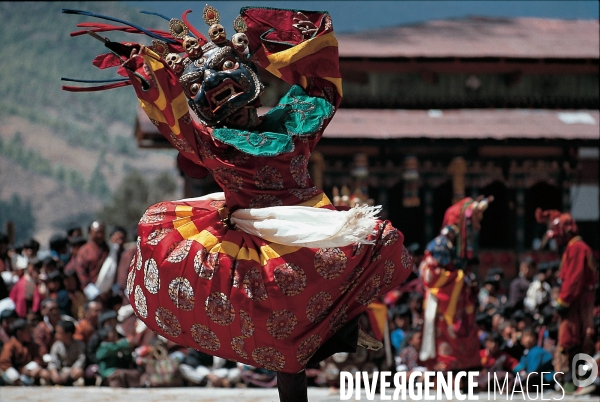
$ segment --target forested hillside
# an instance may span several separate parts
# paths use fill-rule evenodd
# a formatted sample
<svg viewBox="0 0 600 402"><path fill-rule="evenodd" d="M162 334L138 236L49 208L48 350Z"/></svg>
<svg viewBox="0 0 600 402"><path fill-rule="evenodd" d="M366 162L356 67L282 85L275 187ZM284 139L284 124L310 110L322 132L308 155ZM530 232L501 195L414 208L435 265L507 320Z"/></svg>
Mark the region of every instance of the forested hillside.
<svg viewBox="0 0 600 402"><path fill-rule="evenodd" d="M85 225L111 201L126 176L139 173L150 179L166 172L174 182L178 182L173 151L151 151L137 149L133 133L137 102L131 86L104 91L74 93L61 90L62 85L86 85L61 81L61 77L93 80L119 78L115 68L100 70L92 65L93 58L108 51L100 42L87 35L71 37L70 32L78 30L76 23L87 21L111 22L83 16L63 14L62 8L85 10L126 20L149 28L168 29L168 23L159 17L143 14L121 2L0 2L0 34L4 56L0 64L0 229L4 232L6 221L13 221L16 226L16 243L32 235L45 246L51 233L63 230L70 221ZM113 40L134 40L149 44L149 39L142 35L106 33Z"/></svg>

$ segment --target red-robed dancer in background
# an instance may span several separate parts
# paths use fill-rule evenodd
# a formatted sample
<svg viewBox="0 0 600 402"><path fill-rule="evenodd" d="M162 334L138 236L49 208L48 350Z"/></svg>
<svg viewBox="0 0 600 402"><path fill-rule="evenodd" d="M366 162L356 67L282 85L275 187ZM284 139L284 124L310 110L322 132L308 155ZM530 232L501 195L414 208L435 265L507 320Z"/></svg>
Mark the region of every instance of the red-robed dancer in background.
<svg viewBox="0 0 600 402"><path fill-rule="evenodd" d="M574 388L571 367L574 356L578 353L585 353L591 356L594 354L594 337L593 312L598 281L597 265L591 249L578 234L577 224L571 214L553 210L542 211L539 207L535 213L537 222L548 224L548 229L544 237L544 245L549 239L554 239L556 243L563 251L559 270L560 290L558 297L554 302L560 316L555 363L555 371L565 373L562 382L568 388Z"/></svg>
<svg viewBox="0 0 600 402"><path fill-rule="evenodd" d="M158 203L147 209L138 226L138 250L130 269L126 290L136 313L149 327L173 342L225 358L278 372L279 397L285 401L306 401L306 368L339 351L354 352L358 344L369 348L381 346L357 327L358 317L374 299L403 282L411 271L411 259L403 244L403 235L387 221L376 219L377 208L360 207L338 212L324 193L315 187L308 173L308 159L341 101L342 85L339 71L337 42L329 13L265 8L243 8L233 25L237 32L228 40L216 9L206 6L203 16L209 26L209 41L186 21L186 14L170 21L170 33L136 27L126 29L161 36L151 45L106 43L115 53L98 57L95 62L101 67L119 66L131 83L146 114L179 153L178 162L183 171L194 178L211 174L225 192L194 199ZM263 88L255 68L256 64L292 85L279 104L263 117L256 114ZM89 31L112 30L101 24L85 24ZM74 10L64 10L68 13L98 16ZM191 118L190 107L200 121Z"/></svg>
<svg viewBox="0 0 600 402"><path fill-rule="evenodd" d="M449 207L445 213L440 234L427 245L424 258L420 266L420 273L425 290L424 309L424 320L421 350L419 356L429 370L449 371L476 370L481 366L479 351L478 329L475 320L477 295L471 284L467 270L469 261L477 256L477 239L483 212L494 197L473 199L469 197Z"/></svg>

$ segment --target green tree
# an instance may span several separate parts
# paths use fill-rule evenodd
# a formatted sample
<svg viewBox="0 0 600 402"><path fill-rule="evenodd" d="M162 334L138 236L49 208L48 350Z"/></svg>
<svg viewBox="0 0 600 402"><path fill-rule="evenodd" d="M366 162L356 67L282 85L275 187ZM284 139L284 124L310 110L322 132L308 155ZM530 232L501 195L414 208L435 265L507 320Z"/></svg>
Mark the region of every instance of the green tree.
<svg viewBox="0 0 600 402"><path fill-rule="evenodd" d="M162 173L150 182L143 177L140 172L133 170L123 180L113 194L111 198L103 207L98 214L98 218L103 221L109 226L122 226L126 228L129 233L134 233L141 217L147 208L151 205L159 201L168 199L174 193L177 188L177 184L174 178L167 172Z"/></svg>
<svg viewBox="0 0 600 402"><path fill-rule="evenodd" d="M24 200L17 194L13 194L9 201L0 200L0 227L5 227L6 222L13 221L15 228L15 243L21 243L34 235L36 222L33 212L33 208L30 199Z"/></svg>

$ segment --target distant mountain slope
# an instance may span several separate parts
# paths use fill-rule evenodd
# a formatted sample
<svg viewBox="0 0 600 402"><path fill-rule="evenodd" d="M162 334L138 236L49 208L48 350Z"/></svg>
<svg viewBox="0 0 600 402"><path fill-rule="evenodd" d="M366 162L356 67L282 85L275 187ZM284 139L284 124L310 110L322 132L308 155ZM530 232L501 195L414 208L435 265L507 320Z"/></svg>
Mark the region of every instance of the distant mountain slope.
<svg viewBox="0 0 600 402"><path fill-rule="evenodd" d="M121 88L99 92L72 93L61 90L61 77L88 79L119 78L115 69L102 71L92 65L92 59L108 50L99 42L87 35L71 38L69 33L79 29L75 24L85 21L110 22L94 18L60 13L62 8L79 9L116 17L151 28L168 30L168 23L159 17L146 15L119 2L0 2L0 35L3 39L4 56L0 64L0 201L10 200L16 193L23 201L31 201L36 221L34 235L45 247L52 232L63 230L68 220L79 219L84 226L129 171L137 170L151 177L166 170L177 176L173 151L150 151L137 149L133 133L137 101L131 87ZM106 33L113 40L134 40L149 44L149 39L142 35ZM0 220L6 216L8 211L0 211Z"/></svg>

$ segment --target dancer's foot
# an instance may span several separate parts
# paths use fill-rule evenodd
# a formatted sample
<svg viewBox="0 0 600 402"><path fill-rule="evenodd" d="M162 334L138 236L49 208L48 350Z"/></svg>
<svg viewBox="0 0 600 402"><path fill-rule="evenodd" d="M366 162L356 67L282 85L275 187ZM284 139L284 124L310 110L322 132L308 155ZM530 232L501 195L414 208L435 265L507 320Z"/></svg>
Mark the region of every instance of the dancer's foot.
<svg viewBox="0 0 600 402"><path fill-rule="evenodd" d="M379 341L366 333L361 329L359 329L358 340L357 345L371 351L376 351L382 348L383 346L382 342Z"/></svg>

